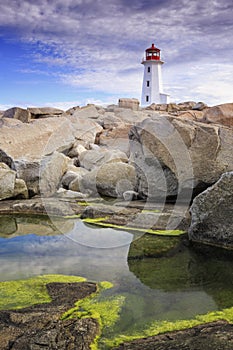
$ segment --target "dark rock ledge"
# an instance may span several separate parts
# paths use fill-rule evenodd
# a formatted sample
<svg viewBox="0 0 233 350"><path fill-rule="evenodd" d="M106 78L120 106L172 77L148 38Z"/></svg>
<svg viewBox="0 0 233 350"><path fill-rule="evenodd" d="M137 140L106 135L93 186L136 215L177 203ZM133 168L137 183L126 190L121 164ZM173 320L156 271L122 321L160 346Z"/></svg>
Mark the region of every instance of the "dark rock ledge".
<svg viewBox="0 0 233 350"><path fill-rule="evenodd" d="M198 326L188 329L180 331L172 332L161 335L136 340L131 342L126 342L113 350L221 350L233 350L233 325L228 323L224 321L218 321Z"/></svg>
<svg viewBox="0 0 233 350"><path fill-rule="evenodd" d="M94 283L84 282L80 283L53 283L47 284L48 292L52 298L52 302L43 304L34 305L30 307L18 310L9 310L0 312L0 349L3 350L59 350L89 350L96 336L99 332L99 326L96 320L91 318L82 319L60 320L62 314L73 306L74 302L87 296L95 292L97 287Z"/></svg>

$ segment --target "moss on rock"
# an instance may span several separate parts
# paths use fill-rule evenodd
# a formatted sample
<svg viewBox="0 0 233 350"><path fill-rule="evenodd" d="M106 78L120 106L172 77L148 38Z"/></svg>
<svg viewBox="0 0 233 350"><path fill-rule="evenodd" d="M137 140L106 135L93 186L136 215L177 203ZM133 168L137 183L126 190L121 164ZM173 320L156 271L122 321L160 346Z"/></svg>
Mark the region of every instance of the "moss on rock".
<svg viewBox="0 0 233 350"><path fill-rule="evenodd" d="M180 243L180 238L178 237L163 237L155 235L146 234L141 237L140 238L135 240L131 243L128 255L128 259L131 259L147 257L158 257L163 256L167 254L173 250L179 247Z"/></svg>
<svg viewBox="0 0 233 350"><path fill-rule="evenodd" d="M83 222L90 224L98 225L102 227L106 227L113 228L121 230L137 232L142 232L155 235L166 236L179 236L185 234L186 232L182 230L159 230L146 228L134 227L130 227L126 225L124 226L113 224L109 222L105 222L108 220L108 217L105 217L101 218L97 218L91 219L93 218L87 218L83 219Z"/></svg>
<svg viewBox="0 0 233 350"><path fill-rule="evenodd" d="M82 277L75 276L53 275L44 275L22 280L17 280L0 282L0 309L18 309L33 305L33 304L46 303L50 302L51 299L47 291L46 284L54 282L70 283L77 282L83 282L87 280Z"/></svg>

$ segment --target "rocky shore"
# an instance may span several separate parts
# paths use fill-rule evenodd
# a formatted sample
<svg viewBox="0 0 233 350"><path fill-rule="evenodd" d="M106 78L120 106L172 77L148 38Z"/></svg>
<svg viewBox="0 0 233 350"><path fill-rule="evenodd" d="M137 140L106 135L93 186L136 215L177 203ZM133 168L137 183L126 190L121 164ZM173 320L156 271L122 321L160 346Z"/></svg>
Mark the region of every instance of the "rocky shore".
<svg viewBox="0 0 233 350"><path fill-rule="evenodd" d="M99 326L95 319L88 318L67 320L62 321L61 317L64 312L71 308L76 301L90 295L96 291L96 285L88 282L81 282L79 283L51 283L47 284L47 290L52 299L51 303L39 304L26 308L18 310L14 310L0 311L0 350L7 350L12 349L17 350L36 349L34 350L47 349L77 349L88 350L90 347L99 331Z"/></svg>
<svg viewBox="0 0 233 350"><path fill-rule="evenodd" d="M187 232L190 242L207 245L212 245L231 250L233 246L233 103L210 107L203 103L187 102L181 104L153 105L141 110L134 99L120 99L119 104L106 107L90 105L81 108L77 107L64 111L54 108L33 108L23 109L16 107L0 113L0 214L45 214L51 216L78 216L84 219L101 219L98 224L137 229L141 229L145 232L160 230L168 231L181 230ZM230 349L232 345L232 326L221 322L164 336L160 336L123 345L117 349L196 349ZM1 312L2 329L6 329L9 324L9 314ZM25 345L14 345L13 349L26 349ZM67 325L69 334L73 337L72 325ZM55 345L43 345L47 349L56 349ZM64 345L61 349L73 349L72 345ZM188 339L194 338L196 346L195 348ZM90 349L88 343L82 349ZM98 327L94 324L95 333ZM33 345L33 349L41 348ZM218 335L221 328L222 336Z"/></svg>
<svg viewBox="0 0 233 350"><path fill-rule="evenodd" d="M190 240L226 247L232 249L232 213L233 151L233 103L210 107L203 103L186 102L181 104L153 105L145 109L139 109L136 99L119 99L119 105L104 107L89 105L81 108L75 107L65 112L55 108L34 108L22 109L16 107L1 113L0 122L0 212L7 212L5 200L15 201L9 211L37 213L45 211L60 215L80 214L80 208L74 203L81 200L89 207L90 201L95 202L94 209L85 209L85 217L111 216L114 223L127 224L138 212L134 206L135 200L141 201L140 209L144 209L144 215L132 224L147 228L156 228L157 219L145 225L148 217L145 213L145 209L155 207L159 202L161 206L168 201L175 203L174 208L183 206L183 212L167 221L162 229L177 229L185 217L186 224L190 205L195 198L191 211L191 225L189 229ZM37 202L36 198L43 198L44 209ZM19 205L18 199L25 200ZM51 200L58 205L52 205ZM34 204L30 205L32 199Z"/></svg>

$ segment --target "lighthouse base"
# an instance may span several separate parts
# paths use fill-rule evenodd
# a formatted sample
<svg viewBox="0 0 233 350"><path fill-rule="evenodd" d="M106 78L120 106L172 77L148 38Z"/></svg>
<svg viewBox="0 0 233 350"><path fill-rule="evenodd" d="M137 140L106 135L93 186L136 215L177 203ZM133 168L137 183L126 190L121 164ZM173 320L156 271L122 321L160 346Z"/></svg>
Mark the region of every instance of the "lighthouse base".
<svg viewBox="0 0 233 350"><path fill-rule="evenodd" d="M141 106L144 107L149 106L154 103L155 104L169 104L170 102L170 94L160 93L158 94L152 98L149 97L151 96L142 95L143 97L141 102Z"/></svg>
<svg viewBox="0 0 233 350"><path fill-rule="evenodd" d="M170 95L162 93L161 92L159 96L160 98L160 104L169 104L170 102Z"/></svg>

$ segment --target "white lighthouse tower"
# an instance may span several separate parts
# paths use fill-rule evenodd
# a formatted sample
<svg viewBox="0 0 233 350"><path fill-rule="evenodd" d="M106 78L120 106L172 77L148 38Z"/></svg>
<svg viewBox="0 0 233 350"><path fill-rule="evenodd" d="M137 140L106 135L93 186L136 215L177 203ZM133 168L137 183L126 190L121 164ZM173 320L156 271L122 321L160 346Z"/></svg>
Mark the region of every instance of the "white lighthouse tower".
<svg viewBox="0 0 233 350"><path fill-rule="evenodd" d="M143 106L147 106L153 103L160 104L165 104L169 103L169 95L164 93L163 90L162 77L162 73L161 69L163 62L160 57L160 49L156 48L153 43L151 47L145 50L145 56L141 62L144 66L144 73L142 89L141 104Z"/></svg>

